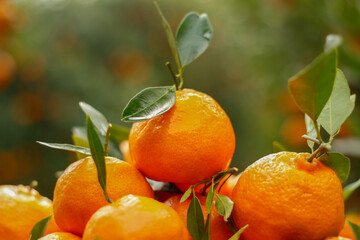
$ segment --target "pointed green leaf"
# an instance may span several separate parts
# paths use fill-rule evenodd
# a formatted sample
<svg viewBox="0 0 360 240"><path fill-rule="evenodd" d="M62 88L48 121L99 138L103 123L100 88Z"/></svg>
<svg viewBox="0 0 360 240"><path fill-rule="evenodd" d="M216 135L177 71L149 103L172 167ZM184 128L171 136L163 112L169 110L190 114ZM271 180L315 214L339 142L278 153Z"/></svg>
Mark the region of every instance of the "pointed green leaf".
<svg viewBox="0 0 360 240"><path fill-rule="evenodd" d="M110 138L116 141L120 142L126 140L128 140L129 135L130 131L130 129L122 126L116 125L112 125L112 127L110 133Z"/></svg>
<svg viewBox="0 0 360 240"><path fill-rule="evenodd" d="M200 240L203 238L205 229L204 216L200 202L198 198L194 194L193 198L190 203L187 214L187 226L190 234L193 238L195 240Z"/></svg>
<svg viewBox="0 0 360 240"><path fill-rule="evenodd" d="M317 139L317 133L315 125L313 120L306 114L305 115L305 122L307 133L308 136L312 138ZM309 140L307 140L307 143L308 145L311 149L313 152L314 145L315 143L313 141Z"/></svg>
<svg viewBox="0 0 360 240"><path fill-rule="evenodd" d="M212 183L211 186L207 195L206 202L206 208L208 213L210 214L211 212L214 199L215 195L214 186L214 182L212 179Z"/></svg>
<svg viewBox="0 0 360 240"><path fill-rule="evenodd" d="M89 145L87 135L87 131L85 127L73 127L72 130L72 137L73 141L76 146L85 147L89 148ZM119 147L119 143L114 140L111 138L109 141L109 146L108 155L114 157L121 159L123 159L122 153L120 151ZM105 137L100 135L100 139L103 146L104 145L105 139ZM84 154L78 154L78 158L80 159L84 158Z"/></svg>
<svg viewBox="0 0 360 240"><path fill-rule="evenodd" d="M282 152L282 151L286 151L286 147L279 142L277 141L273 141L272 146L273 144L273 153Z"/></svg>
<svg viewBox="0 0 360 240"><path fill-rule="evenodd" d="M320 158L321 161L328 166L334 170L338 176L341 182L344 183L347 179L349 175L350 169L350 159L342 154L341 153L333 152L330 152L323 154Z"/></svg>
<svg viewBox="0 0 360 240"><path fill-rule="evenodd" d="M167 38L173 55L177 66L180 70L181 67L181 64L178 52L176 45L176 41L175 40L174 35L168 22L164 16L159 6L156 1L154 3L158 13L162 21L163 26L166 33Z"/></svg>
<svg viewBox="0 0 360 240"><path fill-rule="evenodd" d="M243 227L238 231L230 238L227 240L239 240L241 235L246 229L249 225L246 225Z"/></svg>
<svg viewBox="0 0 360 240"><path fill-rule="evenodd" d="M207 215L205 226L205 233L203 239L204 240L210 240L211 232L211 215L210 213L208 214Z"/></svg>
<svg viewBox="0 0 360 240"><path fill-rule="evenodd" d="M238 230L236 227L232 216L231 215L228 219L228 222L227 220L226 224L233 233L236 233Z"/></svg>
<svg viewBox="0 0 360 240"><path fill-rule="evenodd" d="M337 69L335 81L333 90L331 96L328 101L321 113L317 121L331 136L335 136L341 126L350 115L354 108L354 104L350 98L350 89L347 81L343 73L340 69Z"/></svg>
<svg viewBox="0 0 360 240"><path fill-rule="evenodd" d="M350 226L352 231L355 238L355 240L360 240L360 226L348 220L346 221L348 222Z"/></svg>
<svg viewBox="0 0 360 240"><path fill-rule="evenodd" d="M183 195L180 200L180 203L182 203L188 199L189 198L192 191L192 187L193 186L189 187L185 193Z"/></svg>
<svg viewBox="0 0 360 240"><path fill-rule="evenodd" d="M37 240L42 237L43 237L44 234L48 225L48 224L53 216L54 215L51 215L43 219L36 223L33 227L30 235L29 240Z"/></svg>
<svg viewBox="0 0 360 240"><path fill-rule="evenodd" d="M104 115L94 108L88 104L84 102L79 102L79 105L80 107L86 115L89 115L92 120L93 123L100 132L101 135L105 136L107 132L109 122L108 124L108 122Z"/></svg>
<svg viewBox="0 0 360 240"><path fill-rule="evenodd" d="M213 31L209 20L207 14L199 14L195 12L189 12L184 18L180 24L176 35L176 39L177 47L180 58L181 63L183 67L187 66L189 64L202 54L206 50L209 45L212 35Z"/></svg>
<svg viewBox="0 0 360 240"><path fill-rule="evenodd" d="M90 149L88 148L77 146L70 144L66 144L52 143L48 143L37 141L37 143L41 144L48 147L58 149L70 151L80 153L87 155L91 155Z"/></svg>
<svg viewBox="0 0 360 240"><path fill-rule="evenodd" d="M233 201L228 197L224 195L216 195L215 206L217 212L222 216L223 216L225 221L227 221L231 214L233 207Z"/></svg>
<svg viewBox="0 0 360 240"><path fill-rule="evenodd" d="M132 98L127 105L124 110L122 114L122 121L127 122L137 122L147 120L153 118L162 114L168 111L174 106L176 98L176 94L175 87L171 86L167 86L163 87L153 87L147 88L143 90Z"/></svg>
<svg viewBox="0 0 360 240"><path fill-rule="evenodd" d="M345 201L352 195L354 191L358 189L360 186L360 179L358 179L358 180L348 185L343 188L343 193L344 201Z"/></svg>
<svg viewBox="0 0 360 240"><path fill-rule="evenodd" d="M310 64L289 80L289 90L298 107L314 121L318 118L322 110L330 97L334 85L337 61L337 54L336 49L331 49L323 53L319 56Z"/></svg>
<svg viewBox="0 0 360 240"><path fill-rule="evenodd" d="M98 176L98 180L101 187L104 193L105 197L108 202L112 202L112 201L108 195L106 189L106 172L105 159L103 146L101 142L98 134L95 129L95 127L91 120L91 119L88 114L86 118L87 134L88 138L92 157L96 165Z"/></svg>

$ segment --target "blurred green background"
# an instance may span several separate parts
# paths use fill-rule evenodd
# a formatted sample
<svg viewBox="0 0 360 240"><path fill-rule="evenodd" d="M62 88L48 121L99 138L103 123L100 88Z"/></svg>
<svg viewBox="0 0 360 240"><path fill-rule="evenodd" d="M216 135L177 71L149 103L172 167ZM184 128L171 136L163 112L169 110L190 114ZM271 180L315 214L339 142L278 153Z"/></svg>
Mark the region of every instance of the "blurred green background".
<svg viewBox="0 0 360 240"><path fill-rule="evenodd" d="M145 87L172 84L171 76L163 63L171 59L171 53L158 15L151 1L139 0L2 0L0 4L0 184L28 184L34 179L39 181L38 191L50 197L56 181L55 172L65 169L67 165L76 159L73 153L49 149L35 143L36 139L47 142L71 142L71 127L85 124L85 118L78 105L78 101L85 101L105 114L110 122L129 126L120 122L121 112L130 98ZM339 64L347 77L353 93L360 93L360 2L355 0L229 0L225 1L201 0L164 1L158 1L174 30L184 15L190 11L207 12L214 28L214 36L209 50L185 70L185 88L192 88L207 93L216 99L228 114L233 124L237 140L237 146L232 165L243 169L259 158L272 152L272 144L274 140L281 142L291 150L308 151L305 140L300 137L305 131L303 116L292 102L287 90L287 79L311 62L321 51L327 34L336 33L343 36L344 42L339 52ZM343 128L334 148L348 154L352 162L351 182L360 177L359 150L360 122L359 99L357 108ZM354 208L359 207L354 196L350 201Z"/></svg>

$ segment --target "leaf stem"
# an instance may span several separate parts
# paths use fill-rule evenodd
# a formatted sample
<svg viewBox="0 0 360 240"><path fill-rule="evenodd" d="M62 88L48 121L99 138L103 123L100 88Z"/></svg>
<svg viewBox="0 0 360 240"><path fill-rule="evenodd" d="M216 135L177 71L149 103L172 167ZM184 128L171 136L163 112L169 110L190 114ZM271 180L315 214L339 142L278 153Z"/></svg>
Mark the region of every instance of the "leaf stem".
<svg viewBox="0 0 360 240"><path fill-rule="evenodd" d="M105 139L104 150L104 156L108 156L109 143L109 139L112 126L111 122L110 124L109 122L108 127Z"/></svg>
<svg viewBox="0 0 360 240"><path fill-rule="evenodd" d="M320 141L317 139L309 136L305 134L301 136L306 139L314 142L318 144L320 144Z"/></svg>
<svg viewBox="0 0 360 240"><path fill-rule="evenodd" d="M309 162L312 163L313 159L317 157L322 151L330 149L329 144L321 143L323 144L319 144L321 145L308 157L305 159Z"/></svg>
<svg viewBox="0 0 360 240"><path fill-rule="evenodd" d="M176 89L177 90L179 90L179 86L177 78L173 70L169 61L165 63L166 66L169 70L174 82Z"/></svg>

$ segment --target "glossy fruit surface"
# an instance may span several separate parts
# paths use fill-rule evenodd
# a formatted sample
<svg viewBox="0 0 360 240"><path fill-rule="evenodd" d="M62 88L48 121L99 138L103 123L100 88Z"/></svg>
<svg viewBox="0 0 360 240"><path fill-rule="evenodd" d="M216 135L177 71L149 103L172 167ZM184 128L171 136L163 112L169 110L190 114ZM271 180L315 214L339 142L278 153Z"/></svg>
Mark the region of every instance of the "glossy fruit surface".
<svg viewBox="0 0 360 240"><path fill-rule="evenodd" d="M172 240L187 240L187 230L181 219L175 211L167 205L150 198L131 195L128 195L123 197L115 202L100 209L92 216L87 225L83 236L83 240L94 240L96 236L103 240L147 240L151 239Z"/></svg>
<svg viewBox="0 0 360 240"><path fill-rule="evenodd" d="M311 163L306 160L308 153L282 152L263 157L247 168L241 175L233 191L232 199L234 203L233 215L236 226L240 228L249 223L249 227L243 233L244 239L249 240L271 239L276 240L290 239L297 240L316 240L338 235L344 224L344 206L341 182L334 171L316 159Z"/></svg>
<svg viewBox="0 0 360 240"><path fill-rule="evenodd" d="M52 202L47 198L41 196L36 190L26 186L20 185L16 186L10 185L2 185L0 188L0 240L27 240L29 237L33 226L39 221L51 215L52 215Z"/></svg>
<svg viewBox="0 0 360 240"><path fill-rule="evenodd" d="M64 232L54 232L56 233L49 234L39 239L40 240L81 240L81 237L78 236L70 233Z"/></svg>
<svg viewBox="0 0 360 240"><path fill-rule="evenodd" d="M145 176L158 181L182 183L194 183L209 178L219 171L226 169L229 165L235 149L235 137L232 125L226 113L214 99L203 93L188 89L184 89L176 92L176 103L170 110L163 114L152 119L136 123L132 126L129 138L130 151L132 159L135 165Z"/></svg>
<svg viewBox="0 0 360 240"><path fill-rule="evenodd" d="M98 181L97 174L97 170L94 162L92 158L88 157L73 163L67 168L57 182L54 193L54 216L56 222L62 230L73 233L78 235L82 235L86 224L92 214L98 210L99 208L108 204ZM134 167L128 163L115 158L106 157L107 183L107 191L110 197L114 201L128 194L135 194L153 198L155 194L142 174Z"/></svg>

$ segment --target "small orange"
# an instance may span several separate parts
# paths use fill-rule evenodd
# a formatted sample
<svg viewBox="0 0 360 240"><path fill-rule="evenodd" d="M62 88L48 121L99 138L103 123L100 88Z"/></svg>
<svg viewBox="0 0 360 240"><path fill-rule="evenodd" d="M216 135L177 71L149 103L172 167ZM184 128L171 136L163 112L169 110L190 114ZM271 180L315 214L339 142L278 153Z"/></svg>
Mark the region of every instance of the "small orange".
<svg viewBox="0 0 360 240"><path fill-rule="evenodd" d="M81 237L78 236L70 233L64 232L57 232L46 235L38 240L81 240Z"/></svg>
<svg viewBox="0 0 360 240"><path fill-rule="evenodd" d="M227 226L225 222L223 217L217 213L213 205L212 211L211 222L211 228L210 232L211 240L226 240L230 238L234 234ZM188 198L184 203L180 203L181 195L177 195L172 197L165 201L165 203L174 209L178 213L184 224L187 224L187 212L192 198ZM206 203L206 197L199 195L197 195L200 201L204 215L205 223L207 218ZM191 235L188 232L188 240L192 239Z"/></svg>
<svg viewBox="0 0 360 240"><path fill-rule="evenodd" d="M27 186L20 185L16 186L8 185L2 185L0 188L0 240L27 240L29 237L33 226L39 221L51 215L52 215L52 202L48 198L40 196L40 194L34 189Z"/></svg>
<svg viewBox="0 0 360 240"><path fill-rule="evenodd" d="M271 154L262 158L251 165L242 173L233 191L232 199L234 202L233 217L236 227L240 228L248 224L250 225L243 234L245 240L261 240L265 239L278 240L288 239L297 240L318 240L333 236L337 236L344 225L344 202L341 182L334 171L315 158L311 163L306 160L309 153L281 152L275 154Z"/></svg>
<svg viewBox="0 0 360 240"><path fill-rule="evenodd" d="M176 103L170 110L163 114L152 119L140 122L134 123L130 131L129 140L130 151L132 159L136 167L147 177L159 181L181 183L194 183L209 178L219 171L226 169L229 165L235 149L235 137L232 125L226 113L214 99L203 93L188 89L185 89L180 91L176 91Z"/></svg>
<svg viewBox="0 0 360 240"><path fill-rule="evenodd" d="M176 212L168 206L155 200L150 198L131 195L127 195L116 201L116 202L101 208L93 215L87 224L83 237L83 240L95 240L96 235L100 240L129 240L147 240L151 239L172 240L187 240L187 231L185 226Z"/></svg>
<svg viewBox="0 0 360 240"><path fill-rule="evenodd" d="M54 213L55 221L62 230L73 233L78 235L82 235L86 224L90 217L95 212L101 207L109 204L105 199L103 192L98 182L97 171L94 161L90 156L81 160L76 161L69 166L58 180L55 187L54 196ZM128 163L115 158L106 157L107 183L107 191L110 197L115 201L123 196L131 193L154 198L154 193L147 181L136 168Z"/></svg>
<svg viewBox="0 0 360 240"><path fill-rule="evenodd" d="M239 177L239 175L235 176L236 175L233 175L229 177L229 178L224 184L220 190L220 192L219 192L217 187L216 193L218 193L222 195L227 195L225 196L231 197L233 188L234 188ZM185 192L191 185L195 185L194 184L182 183L176 183L175 185L183 192ZM200 192L204 186L204 184L202 184L195 187L195 192L201 193ZM220 186L224 182L226 178L224 178L224 179L220 181ZM209 191L207 188L207 192Z"/></svg>

